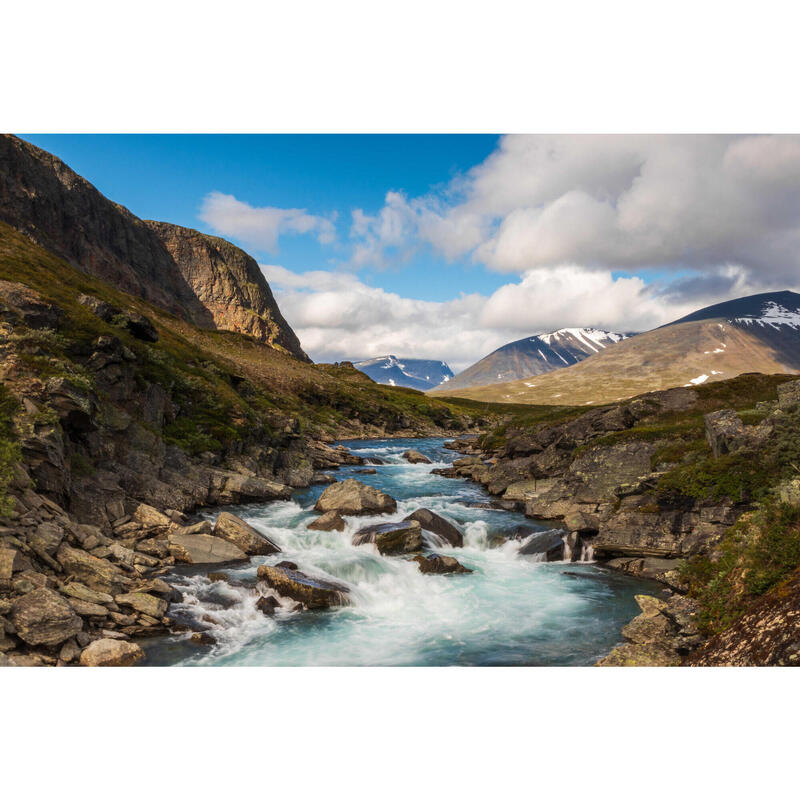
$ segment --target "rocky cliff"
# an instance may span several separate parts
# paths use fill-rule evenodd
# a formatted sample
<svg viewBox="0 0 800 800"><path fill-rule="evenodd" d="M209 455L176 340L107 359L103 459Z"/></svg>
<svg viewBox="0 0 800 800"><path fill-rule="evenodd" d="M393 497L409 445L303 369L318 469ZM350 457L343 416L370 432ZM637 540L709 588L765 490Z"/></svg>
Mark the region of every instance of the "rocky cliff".
<svg viewBox="0 0 800 800"><path fill-rule="evenodd" d="M160 307L199 327L243 332L307 361L294 332L282 317L268 285L256 262L240 249L223 240L165 223L145 222L106 197L56 157L11 135L0 136L0 219L82 271Z"/></svg>

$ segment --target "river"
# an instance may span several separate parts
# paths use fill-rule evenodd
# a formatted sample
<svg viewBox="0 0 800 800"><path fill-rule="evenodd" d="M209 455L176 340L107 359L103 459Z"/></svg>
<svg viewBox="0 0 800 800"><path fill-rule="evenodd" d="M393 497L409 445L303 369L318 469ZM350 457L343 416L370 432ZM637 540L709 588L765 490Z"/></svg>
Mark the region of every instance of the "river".
<svg viewBox="0 0 800 800"><path fill-rule="evenodd" d="M640 612L633 596L661 591L657 584L622 575L590 563L543 562L518 554L521 541L502 537L522 525L534 532L552 529L552 525L529 520L519 513L481 507L491 499L481 487L464 479L450 479L431 474L431 468L447 466L458 454L443 448L444 438L343 441L356 455L381 458L386 464L374 466L377 474L362 474L359 467L344 467L334 473L339 480L352 476L386 492L398 501L397 512L379 517L348 517L345 532L309 532L306 525L318 516L312 509L324 486L297 491L290 500L210 510L203 515L212 521L221 510L233 511L282 547L282 554L254 558L248 565L224 569L235 585L209 581L198 568L177 568L169 580L183 592L185 601L170 608L171 617L207 629L217 644L198 648L184 634L148 644L148 663L209 666L242 665L419 665L591 665L621 641L621 628ZM398 520L423 506L453 521L465 533L463 548L437 547L437 551L454 556L474 573L470 575L422 575L413 561L379 556L373 545L351 546L351 535L363 525ZM258 564L294 560L301 571L347 584L351 591L351 606L320 612L292 612L288 602L269 618L254 607L260 592L254 581ZM430 457L432 464L408 464L400 454L411 447Z"/></svg>

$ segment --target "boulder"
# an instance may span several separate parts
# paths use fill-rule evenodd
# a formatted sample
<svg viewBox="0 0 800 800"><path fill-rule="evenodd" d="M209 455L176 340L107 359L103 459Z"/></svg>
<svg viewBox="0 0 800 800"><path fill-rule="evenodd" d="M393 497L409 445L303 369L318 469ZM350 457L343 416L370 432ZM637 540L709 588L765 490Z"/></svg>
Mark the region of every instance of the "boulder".
<svg viewBox="0 0 800 800"><path fill-rule="evenodd" d="M0 284L0 298L22 318L27 326L34 329L45 328L56 328L64 313L62 309L44 300L38 292L21 283L2 280Z"/></svg>
<svg viewBox="0 0 800 800"><path fill-rule="evenodd" d="M245 561L249 558L238 546L219 537L206 534L196 534L190 535L176 534L168 537L170 551L175 560L183 563L194 564L215 564L236 561Z"/></svg>
<svg viewBox="0 0 800 800"><path fill-rule="evenodd" d="M64 598L54 591L44 588L31 591L15 602L12 608L10 618L16 630L17 636L29 645L57 645L69 639L82 629L83 623L72 607Z"/></svg>
<svg viewBox="0 0 800 800"><path fill-rule="evenodd" d="M141 525L147 528L168 528L171 523L170 518L153 507L146 504L140 504L134 512L133 519Z"/></svg>
<svg viewBox="0 0 800 800"><path fill-rule="evenodd" d="M144 658L145 654L141 647L131 642L109 638L102 638L91 643L81 652L80 661L81 666L132 666Z"/></svg>
<svg viewBox="0 0 800 800"><path fill-rule="evenodd" d="M742 421L736 412L730 409L725 409L704 415L704 420L706 437L714 457L718 458L722 455L741 449L747 445L748 441L747 431Z"/></svg>
<svg viewBox="0 0 800 800"><path fill-rule="evenodd" d="M95 591L111 594L120 594L130 581L119 568L104 559L98 558L81 550L62 544L57 551L56 559L67 573Z"/></svg>
<svg viewBox="0 0 800 800"><path fill-rule="evenodd" d="M558 561L563 560L564 552L564 543L561 535L554 531L547 531L534 534L524 541L518 552L519 555L534 555L539 556L541 560L552 561Z"/></svg>
<svg viewBox="0 0 800 800"><path fill-rule="evenodd" d="M214 535L237 546L245 553L249 555L267 555L280 552L280 548L274 543L236 515L226 512L222 512L217 519L213 531Z"/></svg>
<svg viewBox="0 0 800 800"><path fill-rule="evenodd" d="M128 606L133 608L140 613L146 614L156 619L161 619L166 613L168 606L167 601L144 592L133 592L115 596L115 602L121 606Z"/></svg>
<svg viewBox="0 0 800 800"><path fill-rule="evenodd" d="M362 528L352 536L352 544L356 546L374 542L378 550L383 555L398 555L414 553L422 550L422 538L420 522L414 520L392 523L373 525Z"/></svg>
<svg viewBox="0 0 800 800"><path fill-rule="evenodd" d="M328 511L310 523L307 527L311 530L329 531L334 530L339 531L343 531L346 523L338 511Z"/></svg>
<svg viewBox="0 0 800 800"><path fill-rule="evenodd" d="M423 529L431 532L442 538L453 547L463 547L463 535L454 525L445 519L426 508L422 508L405 517L403 521L417 521Z"/></svg>
<svg viewBox="0 0 800 800"><path fill-rule="evenodd" d="M38 550L42 550L51 556L55 554L65 535L64 530L57 525L51 522L41 522L37 528L28 535L28 541L31 546Z"/></svg>
<svg viewBox="0 0 800 800"><path fill-rule="evenodd" d="M262 565L258 567L257 575L259 579L264 581L282 597L287 597L301 603L309 609L317 609L350 604L347 594L349 590L346 586L330 581L310 577L302 572L284 567Z"/></svg>
<svg viewBox="0 0 800 800"><path fill-rule="evenodd" d="M279 601L275 598L271 596L260 596L256 602L256 609L266 616L274 616L276 610L280 605Z"/></svg>
<svg viewBox="0 0 800 800"><path fill-rule="evenodd" d="M419 463L428 464L432 463L430 459L418 451L414 450L407 450L401 456L410 463L415 464Z"/></svg>
<svg viewBox="0 0 800 800"><path fill-rule="evenodd" d="M315 505L315 511L324 512L335 510L344 515L357 515L391 513L396 510L397 504L393 498L381 491L351 478L331 485L325 489Z"/></svg>
<svg viewBox="0 0 800 800"><path fill-rule="evenodd" d="M425 556L419 555L411 559L418 564L420 571L424 574L463 574L472 573L472 571L461 564L453 557L434 554Z"/></svg>

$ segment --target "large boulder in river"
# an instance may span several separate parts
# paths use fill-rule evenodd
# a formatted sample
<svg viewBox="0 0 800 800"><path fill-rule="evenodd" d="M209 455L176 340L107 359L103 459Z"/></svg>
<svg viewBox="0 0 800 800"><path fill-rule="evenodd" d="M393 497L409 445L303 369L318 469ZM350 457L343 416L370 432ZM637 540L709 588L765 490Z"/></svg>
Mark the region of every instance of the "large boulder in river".
<svg viewBox="0 0 800 800"><path fill-rule="evenodd" d="M338 511L343 515L358 515L391 513L396 510L397 504L392 497L377 489L351 478L344 481L333 484L326 488L316 503L315 508L318 512Z"/></svg>
<svg viewBox="0 0 800 800"><path fill-rule="evenodd" d="M422 463L424 464L428 464L432 463L430 459L423 454L416 450L407 450L402 455L402 457L412 464Z"/></svg>
<svg viewBox="0 0 800 800"><path fill-rule="evenodd" d="M405 518L404 521L416 520L423 529L433 533L440 537L453 547L463 547L463 535L454 525L445 519L426 508L422 508L417 510Z"/></svg>
<svg viewBox="0 0 800 800"><path fill-rule="evenodd" d="M258 567L257 574L258 578L264 581L282 597L287 597L303 604L309 609L317 609L350 604L347 594L349 590L346 586L330 581L311 577L300 571L288 567L263 565Z"/></svg>
<svg viewBox="0 0 800 800"><path fill-rule="evenodd" d="M11 610L11 620L20 639L30 645L56 645L69 639L81 630L83 626L82 620L74 611L72 606L59 594L47 588L41 588L29 592L15 602Z"/></svg>
<svg viewBox="0 0 800 800"><path fill-rule="evenodd" d="M418 555L412 560L418 564L420 571L424 574L467 574L473 571L465 567L453 557L444 555L431 554L426 556Z"/></svg>
<svg viewBox="0 0 800 800"><path fill-rule="evenodd" d="M329 531L334 530L339 531L343 531L346 525L345 521L338 511L328 511L310 523L307 527L311 530Z"/></svg>
<svg viewBox="0 0 800 800"><path fill-rule="evenodd" d="M215 564L236 561L245 561L249 558L238 546L216 536L205 534L176 534L168 537L170 552L177 562L192 564Z"/></svg>
<svg viewBox="0 0 800 800"><path fill-rule="evenodd" d="M145 657L145 654L141 647L131 642L109 638L102 638L93 642L81 652L80 661L81 666L132 666Z"/></svg>
<svg viewBox="0 0 800 800"><path fill-rule="evenodd" d="M415 520L391 523L366 526L355 533L352 539L352 544L356 546L374 542L381 555L401 555L419 552L422 547L422 537L420 523Z"/></svg>
<svg viewBox="0 0 800 800"><path fill-rule="evenodd" d="M227 512L222 512L217 519L213 531L214 535L237 546L248 555L267 555L281 552L277 545L246 522L234 514Z"/></svg>
<svg viewBox="0 0 800 800"><path fill-rule="evenodd" d="M540 560L551 561L558 561L563 560L564 554L564 543L562 537L555 530L532 534L528 539L524 541L518 552L519 555L532 555L539 556Z"/></svg>

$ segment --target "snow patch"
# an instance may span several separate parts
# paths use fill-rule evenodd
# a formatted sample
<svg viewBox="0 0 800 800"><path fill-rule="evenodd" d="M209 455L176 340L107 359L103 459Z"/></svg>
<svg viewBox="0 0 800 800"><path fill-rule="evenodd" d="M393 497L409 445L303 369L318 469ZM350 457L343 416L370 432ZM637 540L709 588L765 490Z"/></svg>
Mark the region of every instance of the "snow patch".
<svg viewBox="0 0 800 800"><path fill-rule="evenodd" d="M760 315L756 316L748 316L735 318L730 321L734 323L739 323L749 325L760 325L764 326L769 325L775 328L783 325L791 327L796 329L800 328L800 312L791 310L773 301L769 301L762 307Z"/></svg>

